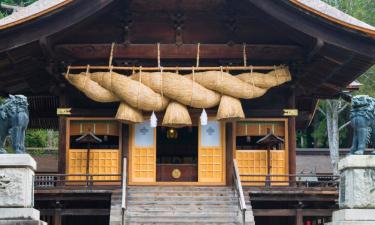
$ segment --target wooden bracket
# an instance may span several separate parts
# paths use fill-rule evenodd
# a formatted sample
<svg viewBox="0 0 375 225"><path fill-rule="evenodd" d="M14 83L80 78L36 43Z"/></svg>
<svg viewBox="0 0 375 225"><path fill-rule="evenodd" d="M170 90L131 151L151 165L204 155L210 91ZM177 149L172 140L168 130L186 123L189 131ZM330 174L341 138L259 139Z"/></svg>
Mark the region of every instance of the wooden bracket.
<svg viewBox="0 0 375 225"><path fill-rule="evenodd" d="M183 44L183 41L182 32L185 20L185 17L183 13L184 12L178 11L170 16L173 22L175 31L175 44L179 46Z"/></svg>

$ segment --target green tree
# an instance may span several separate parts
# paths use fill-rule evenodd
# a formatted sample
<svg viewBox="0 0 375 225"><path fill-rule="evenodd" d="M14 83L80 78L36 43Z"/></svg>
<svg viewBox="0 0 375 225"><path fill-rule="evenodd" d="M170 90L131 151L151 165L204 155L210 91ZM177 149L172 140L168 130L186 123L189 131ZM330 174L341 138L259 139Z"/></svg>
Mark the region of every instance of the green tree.
<svg viewBox="0 0 375 225"><path fill-rule="evenodd" d="M28 5L36 1L37 0L0 0L0 3L5 3L10 5L19 6L23 7ZM0 7L0 18L7 16L12 13L12 11L11 9L3 8L5 7Z"/></svg>

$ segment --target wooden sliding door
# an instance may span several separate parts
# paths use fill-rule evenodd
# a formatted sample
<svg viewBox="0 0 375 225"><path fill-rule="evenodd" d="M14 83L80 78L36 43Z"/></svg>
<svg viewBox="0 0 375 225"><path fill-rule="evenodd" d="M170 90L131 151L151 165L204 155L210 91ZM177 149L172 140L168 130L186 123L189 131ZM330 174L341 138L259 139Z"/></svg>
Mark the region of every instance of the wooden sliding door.
<svg viewBox="0 0 375 225"><path fill-rule="evenodd" d="M146 120L146 122L134 125L132 131L132 142L131 156L130 181L133 182L156 182L156 132L155 128L150 128L150 122Z"/></svg>
<svg viewBox="0 0 375 225"><path fill-rule="evenodd" d="M121 163L121 152L120 148L121 144L121 133L120 124L116 121L110 118L97 118L93 119L81 118L69 118L67 122L68 127L67 140L68 145L67 152L67 161L66 174L86 174L87 170L89 174L108 174L108 176L94 176L93 180L118 180L119 176L110 176L111 174L115 175L121 173L120 167ZM87 144L82 144L76 141L78 138L89 133L92 133L101 140L101 143L93 144L91 145L89 154L87 151ZM86 180L86 176L69 176L67 180ZM86 160L88 156L90 160Z"/></svg>
<svg viewBox="0 0 375 225"><path fill-rule="evenodd" d="M223 133L224 131L221 122L214 120L209 120L207 125L199 127L199 140L198 163L198 181L204 183L220 183L224 182L225 178L225 167L224 163L225 161L224 152Z"/></svg>

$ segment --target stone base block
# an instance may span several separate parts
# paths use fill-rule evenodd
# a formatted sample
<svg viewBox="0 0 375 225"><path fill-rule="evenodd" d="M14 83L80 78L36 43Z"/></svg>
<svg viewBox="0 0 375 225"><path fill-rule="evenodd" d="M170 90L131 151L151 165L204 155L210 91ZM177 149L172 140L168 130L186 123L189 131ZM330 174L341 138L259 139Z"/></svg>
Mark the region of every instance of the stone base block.
<svg viewBox="0 0 375 225"><path fill-rule="evenodd" d="M0 208L0 221L5 220L39 220L40 218L40 212L37 210L33 208Z"/></svg>
<svg viewBox="0 0 375 225"><path fill-rule="evenodd" d="M341 210L335 211L333 214L332 221L329 225L375 225L375 209L343 209Z"/></svg>
<svg viewBox="0 0 375 225"><path fill-rule="evenodd" d="M347 157L346 157L340 161L338 166L341 174L340 190L340 194L339 201L340 208L353 209L375 209L375 192L372 190L375 190L375 155L352 155Z"/></svg>
<svg viewBox="0 0 375 225"><path fill-rule="evenodd" d="M36 168L36 162L30 155L26 154L0 154L0 207L15 208L21 207L26 208L33 207L33 183L34 171Z"/></svg>
<svg viewBox="0 0 375 225"><path fill-rule="evenodd" d="M335 221L374 221L373 223L375 224L375 209L344 209L340 210L333 212L333 216L332 220Z"/></svg>
<svg viewBox="0 0 375 225"><path fill-rule="evenodd" d="M375 225L375 222L373 221L340 221L338 222L333 222L329 224L331 225Z"/></svg>
<svg viewBox="0 0 375 225"><path fill-rule="evenodd" d="M0 225L49 225L46 222L39 220L0 220Z"/></svg>

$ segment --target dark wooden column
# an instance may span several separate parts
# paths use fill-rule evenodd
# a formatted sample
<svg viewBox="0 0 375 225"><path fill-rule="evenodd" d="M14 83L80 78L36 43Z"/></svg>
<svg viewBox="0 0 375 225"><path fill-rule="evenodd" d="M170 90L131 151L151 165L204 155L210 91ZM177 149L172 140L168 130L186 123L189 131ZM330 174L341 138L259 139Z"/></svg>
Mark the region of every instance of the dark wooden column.
<svg viewBox="0 0 375 225"><path fill-rule="evenodd" d="M119 148L122 149L122 157L127 157L128 159L129 153L129 136L130 138L129 131L130 133L129 125L127 124L121 124L122 128L122 146Z"/></svg>
<svg viewBox="0 0 375 225"><path fill-rule="evenodd" d="M289 174L296 174L296 118L294 117L289 117L288 120L288 128L289 156ZM295 95L293 89L291 89L289 98L288 102L288 106L291 110L296 108L295 99Z"/></svg>
<svg viewBox="0 0 375 225"><path fill-rule="evenodd" d="M225 144L226 152L226 183L229 187L230 186L233 184L233 151L234 143L233 136L234 132L233 127L233 122L227 122L225 125L225 134L226 146Z"/></svg>
<svg viewBox="0 0 375 225"><path fill-rule="evenodd" d="M61 225L62 223L61 209L57 209L56 208L55 213L53 217L54 225Z"/></svg>
<svg viewBox="0 0 375 225"><path fill-rule="evenodd" d="M122 130L122 146L120 146L120 149L122 149L121 168L121 172L122 174L122 170L124 163L124 157L128 158L127 159L127 169L126 167L127 174L130 172L128 171L129 165L129 147L130 129L130 125L126 124L121 124ZM127 181L128 183L129 176L130 175L127 175Z"/></svg>
<svg viewBox="0 0 375 225"><path fill-rule="evenodd" d="M59 127L59 137L58 156L58 171L60 174L64 174L66 169L66 146L67 148L66 137L67 130L66 123L66 116L60 116L58 117ZM67 107L68 103L66 98L68 97L63 94L61 94L59 98L59 107L64 108L62 107Z"/></svg>
<svg viewBox="0 0 375 225"><path fill-rule="evenodd" d="M303 222L303 210L301 209L296 209L296 216L295 220L296 218L295 223L297 225L304 225Z"/></svg>

